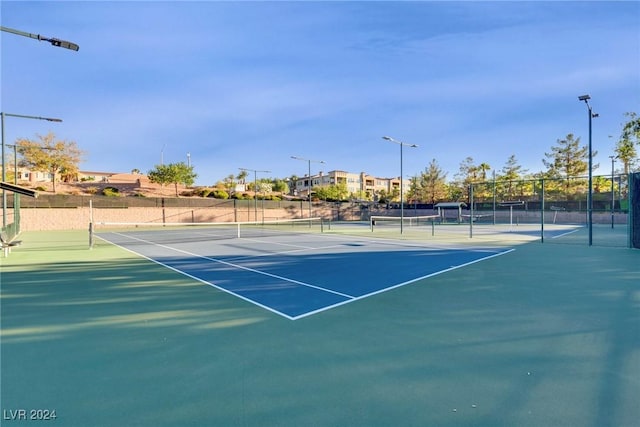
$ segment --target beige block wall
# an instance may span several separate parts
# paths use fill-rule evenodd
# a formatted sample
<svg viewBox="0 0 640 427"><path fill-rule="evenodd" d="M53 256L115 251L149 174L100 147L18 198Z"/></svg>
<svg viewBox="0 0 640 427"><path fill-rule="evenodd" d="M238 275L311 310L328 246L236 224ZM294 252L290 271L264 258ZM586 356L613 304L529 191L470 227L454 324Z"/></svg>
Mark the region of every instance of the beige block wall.
<svg viewBox="0 0 640 427"><path fill-rule="evenodd" d="M93 222L99 225L100 222L131 222L135 223L154 222L160 223L197 222L219 222L252 221L256 220L256 211L252 208L235 209L231 208L176 208L135 207L131 208L93 208ZM91 219L91 209L87 207L77 208L21 208L21 231L68 230L88 230ZM381 209L364 212L356 208L343 208L338 212L329 208L314 207L313 216L334 220L368 220L369 215L399 215L399 212ZM257 213L258 221L269 221L283 219L303 218L308 216L307 209L265 209L264 213L259 207ZM558 223L586 223L586 213L558 212L556 219ZM513 211L513 222L535 223L540 221L540 212L531 212ZM595 224L605 224L611 222L611 215L607 213L594 213L593 220ZM434 214L431 210L425 211L405 209L405 216ZM627 214L616 212L614 219L616 224L627 224ZM497 213L497 220L504 223L510 221L509 212L504 210ZM552 223L555 216L553 212L545 212L545 223ZM8 221L13 223L13 211L8 209ZM448 213L448 222L454 220L455 214Z"/></svg>
<svg viewBox="0 0 640 427"><path fill-rule="evenodd" d="M237 210L226 208L199 208L195 209L181 208L127 208L113 209L109 208L91 209L87 207L79 208L42 208L21 209L21 231L70 230L88 230L92 214L94 223L98 225L102 222L122 222L143 223L147 222L164 223L255 221L255 210ZM270 209L264 213L264 220L271 220L295 218L300 218L302 213L297 210L281 209ZM262 220L262 211L258 209L258 220ZM11 223L13 220L13 213L9 217ZM303 216L307 216L307 212L302 212Z"/></svg>

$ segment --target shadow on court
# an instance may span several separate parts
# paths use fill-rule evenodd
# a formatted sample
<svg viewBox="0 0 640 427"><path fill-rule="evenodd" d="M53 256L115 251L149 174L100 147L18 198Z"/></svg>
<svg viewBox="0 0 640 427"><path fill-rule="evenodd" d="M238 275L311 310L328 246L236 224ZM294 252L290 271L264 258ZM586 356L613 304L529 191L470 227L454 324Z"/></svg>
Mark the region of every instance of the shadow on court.
<svg viewBox="0 0 640 427"><path fill-rule="evenodd" d="M111 245L86 250L86 232L23 233L23 245L2 261L1 285L2 355L2 410L37 409L56 410L56 424L67 426L390 426L633 426L640 417L636 399L640 392L640 252L634 250L531 243L501 257L489 259L294 322ZM348 273L356 282L370 274L388 274L395 266L361 259ZM31 425L33 421L3 419L3 426Z"/></svg>

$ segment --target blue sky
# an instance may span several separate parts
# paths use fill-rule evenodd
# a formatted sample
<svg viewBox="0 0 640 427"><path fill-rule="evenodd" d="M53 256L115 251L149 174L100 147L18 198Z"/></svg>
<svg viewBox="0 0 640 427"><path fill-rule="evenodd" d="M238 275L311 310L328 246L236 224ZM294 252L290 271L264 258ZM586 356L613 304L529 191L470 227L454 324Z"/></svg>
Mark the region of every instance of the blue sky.
<svg viewBox="0 0 640 427"><path fill-rule="evenodd" d="M147 172L159 163L186 162L188 152L201 185L210 185L241 168L272 171L261 175L282 178L307 173L307 163L290 159L291 155L326 162L322 165L312 162L312 173L332 170L363 171L383 178L400 175L399 147L380 138L385 135L420 147L404 150L404 176L421 172L434 157L451 179L467 155L500 171L511 154L530 172L544 170L542 159L558 139L572 133L588 143L587 107L576 98L590 93L592 109L600 115L593 123L593 145L602 173L610 173L609 159L628 111L640 112L640 2L192 2L27 2L1 1L2 26L79 43L79 52L53 47L47 43L1 32L1 109L6 113L63 118L63 124L7 117L4 138L9 145L19 137L30 138L53 131L59 139L75 141L86 154L81 170L127 172L135 168Z"/></svg>

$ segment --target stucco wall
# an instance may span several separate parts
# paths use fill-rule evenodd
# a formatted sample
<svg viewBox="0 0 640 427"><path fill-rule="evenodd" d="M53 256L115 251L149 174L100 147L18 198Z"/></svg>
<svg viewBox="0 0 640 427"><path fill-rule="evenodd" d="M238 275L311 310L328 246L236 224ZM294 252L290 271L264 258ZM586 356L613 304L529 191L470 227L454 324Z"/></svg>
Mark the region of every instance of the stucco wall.
<svg viewBox="0 0 640 427"><path fill-rule="evenodd" d="M211 222L254 221L256 217L256 209L210 208L137 207L121 208L100 208L79 207L75 208L21 208L21 231L58 230L87 230L93 213L93 222L99 225L100 222L132 222L136 223L153 222L167 223L184 222ZM334 220L368 220L369 215L379 215L400 216L399 209L389 209L363 210L356 206L342 207L314 207L313 216ZM257 220L273 220L308 217L308 209L290 208L257 210ZM586 222L586 212L558 212L555 219L557 223L571 223L578 224ZM540 222L540 211L513 211L513 222L531 223ZM611 213L593 213L593 223L611 223ZM404 216L423 215L433 215L433 211L405 209ZM497 222L510 222L508 210L497 211ZM616 224L627 224L627 214L616 212L614 218ZM555 212L545 212L545 223L553 223ZM447 212L447 222L455 221L453 212ZM8 221L13 223L13 209L8 209ZM491 221L492 217L485 216L481 219L482 223ZM491 215L493 212L481 211L482 215ZM469 214L467 210L462 214Z"/></svg>

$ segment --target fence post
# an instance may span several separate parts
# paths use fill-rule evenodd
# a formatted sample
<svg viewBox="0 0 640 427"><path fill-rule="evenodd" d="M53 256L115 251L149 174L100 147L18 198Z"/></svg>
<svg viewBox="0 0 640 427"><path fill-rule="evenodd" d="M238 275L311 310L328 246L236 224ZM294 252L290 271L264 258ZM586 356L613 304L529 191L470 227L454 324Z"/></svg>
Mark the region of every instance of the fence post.
<svg viewBox="0 0 640 427"><path fill-rule="evenodd" d="M544 178L541 178L541 243L544 243L544 220L545 200L545 183Z"/></svg>

